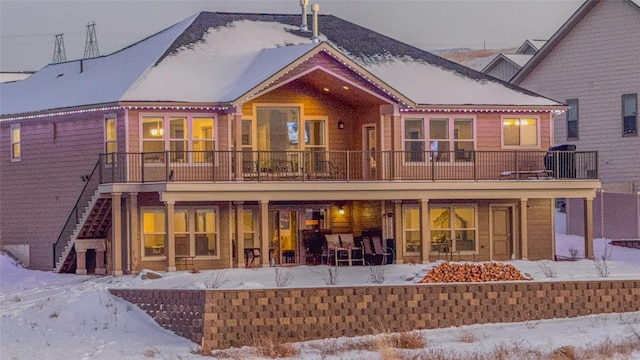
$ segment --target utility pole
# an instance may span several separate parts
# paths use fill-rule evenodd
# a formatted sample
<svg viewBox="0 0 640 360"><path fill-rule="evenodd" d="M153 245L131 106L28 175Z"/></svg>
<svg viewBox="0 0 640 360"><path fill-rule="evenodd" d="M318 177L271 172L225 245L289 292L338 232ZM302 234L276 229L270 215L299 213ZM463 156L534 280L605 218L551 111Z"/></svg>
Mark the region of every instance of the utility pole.
<svg viewBox="0 0 640 360"><path fill-rule="evenodd" d="M95 29L95 22L87 23L86 37L84 53L84 59L86 59L100 56L98 47L98 43L96 34Z"/></svg>
<svg viewBox="0 0 640 360"><path fill-rule="evenodd" d="M57 63L64 62L67 60L66 55L64 44L63 34L58 34L56 35L55 36L55 43L53 56L52 63Z"/></svg>

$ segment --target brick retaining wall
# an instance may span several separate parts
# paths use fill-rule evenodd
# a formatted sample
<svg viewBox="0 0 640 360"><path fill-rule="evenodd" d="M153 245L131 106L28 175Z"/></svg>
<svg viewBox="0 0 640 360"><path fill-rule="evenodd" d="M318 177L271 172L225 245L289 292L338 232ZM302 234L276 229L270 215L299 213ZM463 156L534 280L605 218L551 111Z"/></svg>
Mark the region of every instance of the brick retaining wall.
<svg viewBox="0 0 640 360"><path fill-rule="evenodd" d="M199 344L203 341L206 348L222 348L254 344L256 339L266 337L277 341L290 342L344 336L354 336L379 333L383 331L403 331L486 323L509 322L580 316L592 314L640 311L640 280L613 281L525 282L458 284L428 284L422 285L265 289L221 290L161 290L111 289L112 293L139 306L164 327Z"/></svg>

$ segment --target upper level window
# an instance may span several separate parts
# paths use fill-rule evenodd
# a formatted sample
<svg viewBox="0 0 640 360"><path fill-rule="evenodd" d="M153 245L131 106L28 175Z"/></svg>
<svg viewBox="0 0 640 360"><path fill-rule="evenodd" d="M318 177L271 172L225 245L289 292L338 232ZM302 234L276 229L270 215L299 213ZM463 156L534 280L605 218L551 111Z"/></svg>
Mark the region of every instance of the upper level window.
<svg viewBox="0 0 640 360"><path fill-rule="evenodd" d="M105 152L107 154L112 154L117 152L116 127L116 116L106 116L105 119L104 130ZM113 156L107 156L107 163L113 163Z"/></svg>
<svg viewBox="0 0 640 360"><path fill-rule="evenodd" d="M568 99L566 102L569 107L568 111L566 112L567 128L567 140L578 140L578 130L579 108L579 103L578 99Z"/></svg>
<svg viewBox="0 0 640 360"><path fill-rule="evenodd" d="M216 148L215 121L214 117L186 115L188 116L142 116L142 150L145 154L144 158L145 162L164 162L164 151L170 151L170 162L211 162L213 158L212 152Z"/></svg>
<svg viewBox="0 0 640 360"><path fill-rule="evenodd" d="M404 133L405 161L410 162L421 162L425 161L425 149L429 150L429 159L440 162L456 162L471 161L473 152L475 145L474 122L472 118L443 117L435 118L407 118L404 122ZM428 149L425 147L428 143Z"/></svg>
<svg viewBox="0 0 640 360"><path fill-rule="evenodd" d="M638 127L637 120L637 94L626 94L622 96L622 105L623 127L623 136L637 136Z"/></svg>
<svg viewBox="0 0 640 360"><path fill-rule="evenodd" d="M538 119L534 118L504 117L503 120L503 147L534 147L539 145L539 138L538 134L539 130L538 125Z"/></svg>
<svg viewBox="0 0 640 360"><path fill-rule="evenodd" d="M20 124L12 124L11 127L11 161L21 161L21 128Z"/></svg>

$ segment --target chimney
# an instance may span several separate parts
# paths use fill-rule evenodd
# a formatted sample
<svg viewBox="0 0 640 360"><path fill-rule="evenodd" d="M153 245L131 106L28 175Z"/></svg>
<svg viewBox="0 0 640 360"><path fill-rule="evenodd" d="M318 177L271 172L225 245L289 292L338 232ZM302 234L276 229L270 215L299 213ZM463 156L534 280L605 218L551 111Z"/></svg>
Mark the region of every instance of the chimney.
<svg viewBox="0 0 640 360"><path fill-rule="evenodd" d="M320 7L319 4L314 4L312 5L313 17L313 35L312 39L311 39L313 43L317 43L319 42L318 33L318 12Z"/></svg>
<svg viewBox="0 0 640 360"><path fill-rule="evenodd" d="M308 32L307 17L307 7L309 3L309 0L300 0L300 4L302 9L302 22L300 26L300 30L303 32Z"/></svg>
<svg viewBox="0 0 640 360"><path fill-rule="evenodd" d="M84 68L83 65L83 61L84 60L80 59L80 73L83 73Z"/></svg>

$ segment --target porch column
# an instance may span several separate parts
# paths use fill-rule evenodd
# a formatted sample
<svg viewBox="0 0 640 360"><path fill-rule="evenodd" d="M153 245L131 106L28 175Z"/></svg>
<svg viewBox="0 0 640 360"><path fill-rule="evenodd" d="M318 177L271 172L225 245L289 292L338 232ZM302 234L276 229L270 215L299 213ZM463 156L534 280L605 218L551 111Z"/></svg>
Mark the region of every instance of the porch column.
<svg viewBox="0 0 640 360"><path fill-rule="evenodd" d="M527 224L528 220L527 207L528 199L524 198L520 200L520 222L519 220L520 227L521 259L528 259L528 228Z"/></svg>
<svg viewBox="0 0 640 360"><path fill-rule="evenodd" d="M269 244L270 240L269 235L269 219L268 208L269 200L260 200L260 222L261 256L261 267L269 267Z"/></svg>
<svg viewBox="0 0 640 360"><path fill-rule="evenodd" d="M584 198L584 231L585 253L585 258L590 259L594 258L593 235L593 199L589 198Z"/></svg>
<svg viewBox="0 0 640 360"><path fill-rule="evenodd" d="M112 275L115 276L123 276L122 265L122 216L121 211L122 197L122 193L112 193L112 230Z"/></svg>
<svg viewBox="0 0 640 360"><path fill-rule="evenodd" d="M81 275L87 275L86 262L86 251L85 249L79 250L81 249L76 249L76 274Z"/></svg>
<svg viewBox="0 0 640 360"><path fill-rule="evenodd" d="M130 211L129 212L130 219L129 240L130 238L129 245L130 247L129 252L131 255L129 261L129 266L130 270L140 269L141 265L140 263L142 246L139 238L141 231L139 223L139 217L137 201L137 197L138 193L129 193L128 202Z"/></svg>
<svg viewBox="0 0 640 360"><path fill-rule="evenodd" d="M235 180L243 180L243 165L242 138L242 121L243 117L242 110L242 106L240 105L234 109L235 111L232 117L233 121L231 125L233 129L232 150L235 151L235 162L234 166L236 170L235 173Z"/></svg>
<svg viewBox="0 0 640 360"><path fill-rule="evenodd" d="M421 222L420 226L421 230L420 232L421 236L421 260L423 264L429 263L430 239L430 216L428 206L429 199L420 199L420 216Z"/></svg>
<svg viewBox="0 0 640 360"><path fill-rule="evenodd" d="M235 255L237 260L237 267L241 268L245 267L244 250L244 239L243 235L244 229L243 203L243 202L234 202L235 210L234 217L235 215L235 223L236 245L236 251Z"/></svg>
<svg viewBox="0 0 640 360"><path fill-rule="evenodd" d="M174 222L175 202L171 201L167 201L165 204L165 228L166 232L165 243L165 253L167 257L167 265L166 272L176 272L175 257L175 245Z"/></svg>
<svg viewBox="0 0 640 360"><path fill-rule="evenodd" d="M394 235L396 248L395 255L395 262L398 264L403 264L405 249L402 220L402 201L394 201Z"/></svg>

